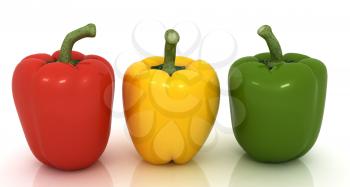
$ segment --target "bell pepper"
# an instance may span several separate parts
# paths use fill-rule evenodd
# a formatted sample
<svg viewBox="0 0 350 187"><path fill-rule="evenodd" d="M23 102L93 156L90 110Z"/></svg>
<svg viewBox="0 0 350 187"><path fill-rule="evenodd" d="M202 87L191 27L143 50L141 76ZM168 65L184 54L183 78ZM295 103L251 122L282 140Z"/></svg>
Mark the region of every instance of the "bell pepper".
<svg viewBox="0 0 350 187"><path fill-rule="evenodd" d="M202 60L194 60L180 56L176 56L176 46L179 40L179 34L174 30L171 29L165 32L165 57L150 57L131 65L127 70L124 76L123 83L123 96L125 116L130 135L138 153L148 162L154 164L163 164L171 162L178 164L183 164L191 160L200 149L208 136L211 130L217 114L219 103L219 82L216 74L214 70L209 64Z"/></svg>
<svg viewBox="0 0 350 187"><path fill-rule="evenodd" d="M265 25L259 28L258 33L261 37L265 39L269 48L270 52L242 58L236 61L231 67L228 78L229 80L229 93L231 105L231 112L234 135L241 146L251 157L259 161L266 162L283 162L298 158L308 152L316 141L320 130L324 108L326 94L327 76L327 71L325 65L320 61L304 55L295 53L290 53L283 55L280 45L278 41L272 32L271 27Z"/></svg>
<svg viewBox="0 0 350 187"><path fill-rule="evenodd" d="M14 72L12 86L14 100L24 133L30 148L37 159L43 163L56 168L64 170L73 170L85 168L96 162L104 150L108 141L110 131L111 111L114 88L114 75L112 67L104 58L94 55L84 55L78 52L72 51L73 46L76 41L86 37L94 37L96 33L95 25L89 24L66 35L60 51L55 52L52 56L47 54L39 54L31 55L23 59L17 66Z"/></svg>

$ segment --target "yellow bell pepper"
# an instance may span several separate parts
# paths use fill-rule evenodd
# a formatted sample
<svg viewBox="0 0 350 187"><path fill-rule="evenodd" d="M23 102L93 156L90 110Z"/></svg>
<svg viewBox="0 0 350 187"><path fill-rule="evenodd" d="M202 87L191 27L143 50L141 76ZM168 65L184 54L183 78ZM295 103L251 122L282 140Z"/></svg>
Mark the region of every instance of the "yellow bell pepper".
<svg viewBox="0 0 350 187"><path fill-rule="evenodd" d="M170 29L165 34L166 43L165 46L165 57L153 57L147 58L130 66L125 73L123 83L123 91L124 111L130 135L138 153L147 161L153 164L163 164L171 162L178 164L183 164L191 160L205 142L211 130L217 114L219 103L220 91L218 78L213 68L207 63L201 60L194 60L184 57L176 56L176 45L179 40L179 36L176 31Z"/></svg>

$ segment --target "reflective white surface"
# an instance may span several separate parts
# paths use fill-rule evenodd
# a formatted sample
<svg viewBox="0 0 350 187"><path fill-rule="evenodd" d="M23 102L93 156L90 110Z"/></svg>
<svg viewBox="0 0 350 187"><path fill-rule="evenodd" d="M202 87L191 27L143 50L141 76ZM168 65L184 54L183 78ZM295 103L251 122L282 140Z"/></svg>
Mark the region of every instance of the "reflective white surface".
<svg viewBox="0 0 350 187"><path fill-rule="evenodd" d="M347 186L348 182L349 163L346 157L333 153L335 148L324 146L317 146L308 154L300 159L282 164L269 164L259 163L252 160L239 148L230 134L223 133L216 129L217 137L213 137L213 133L206 144L193 161L185 165L176 165L172 164L157 166L149 164L142 160L135 151L130 141L125 129L120 128L118 132L112 134L112 138L105 153L99 161L91 167L84 170L72 172L66 172L53 169L43 165L34 159L27 148L2 161L1 174L2 179L0 183L6 186L31 186L35 187L54 186L92 186L131 186L136 187L141 186L145 187L162 186L189 186L193 187L218 186L235 186L246 187L259 186L278 187L282 186L301 187L330 186L336 182L338 186Z"/></svg>
<svg viewBox="0 0 350 187"><path fill-rule="evenodd" d="M59 171L55 169L50 168L43 165L37 170L33 183L32 187L40 187L55 186L59 187L63 186L67 187L84 186L90 187L97 186L104 186L109 187L113 186L113 182L111 176L105 166L101 162L97 162L97 163L88 169L74 172L69 172Z"/></svg>

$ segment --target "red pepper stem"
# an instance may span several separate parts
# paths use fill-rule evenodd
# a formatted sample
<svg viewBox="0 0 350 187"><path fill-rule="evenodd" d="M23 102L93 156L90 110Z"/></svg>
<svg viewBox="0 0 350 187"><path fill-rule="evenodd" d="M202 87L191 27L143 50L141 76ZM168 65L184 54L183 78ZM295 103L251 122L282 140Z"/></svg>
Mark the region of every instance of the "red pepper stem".
<svg viewBox="0 0 350 187"><path fill-rule="evenodd" d="M164 63L162 69L162 70L167 72L170 76L176 71L177 71L175 64L176 54L176 46L179 41L180 37L178 33L174 30L172 29L170 29L166 31L165 36L166 43L165 44L164 59Z"/></svg>
<svg viewBox="0 0 350 187"><path fill-rule="evenodd" d="M275 65L283 62L283 56L282 52L281 47L277 39L274 35L270 26L266 25L262 25L258 30L258 35L259 35L263 38L264 38L268 46L270 53L271 57L271 61L266 64L271 68Z"/></svg>
<svg viewBox="0 0 350 187"><path fill-rule="evenodd" d="M75 43L76 42L81 39L88 37L95 37L96 33L96 26L93 24L89 24L85 26L75 30L67 34L62 44L59 57L58 60L60 62L75 64L76 63L72 62L71 55L72 50Z"/></svg>

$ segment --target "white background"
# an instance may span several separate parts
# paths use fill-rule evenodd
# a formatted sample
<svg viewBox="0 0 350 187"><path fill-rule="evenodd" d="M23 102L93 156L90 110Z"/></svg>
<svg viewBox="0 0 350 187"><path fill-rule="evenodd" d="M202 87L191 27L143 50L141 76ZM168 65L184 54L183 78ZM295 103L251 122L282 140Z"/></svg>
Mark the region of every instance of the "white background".
<svg viewBox="0 0 350 187"><path fill-rule="evenodd" d="M316 186L350 186L349 111L350 101L349 97L350 91L349 77L350 7L347 1L300 0L284 1L260 0L194 1L175 0L121 1L114 0L84 1L11 0L0 2L0 166L0 186L174 186ZM98 54L109 60L116 70L116 85L111 137L106 150L98 163L87 170L75 172L62 172L45 167L34 158L27 145L13 102L11 90L11 80L13 71L17 63L27 55L40 52L51 53L59 49L65 33L91 22L97 24L97 36L93 39L86 39L77 43L75 49L88 54ZM229 67L237 58L267 51L267 46L255 32L262 23L271 25L282 46L284 52L299 52L321 60L327 65L329 76L327 98L324 119L319 138L312 150L301 159L284 164L273 165L256 163L245 156L235 140L231 129L227 93L227 75ZM213 130L205 145L191 163L181 166L153 166L143 162L136 152L130 140L122 113L121 83L123 73L128 66L150 54L155 55L162 55L164 45L163 36L164 29L176 27L180 34L179 53L195 58L202 58L212 64L218 72L222 91L219 113Z"/></svg>

